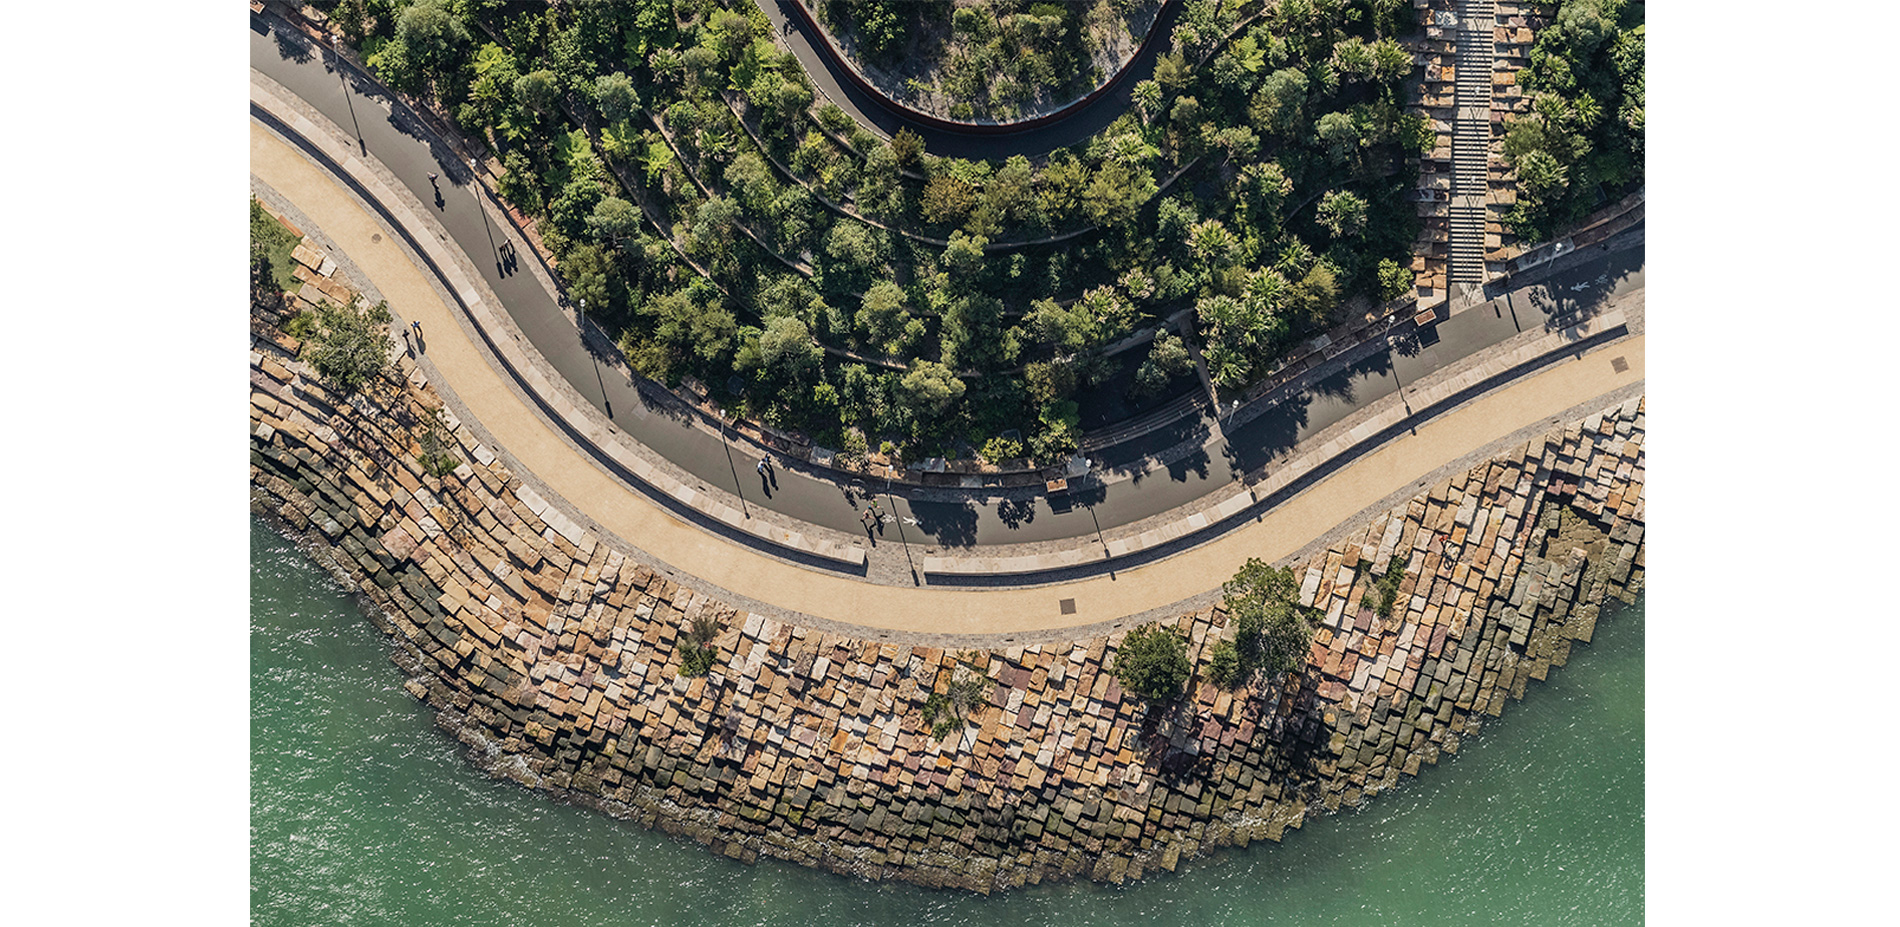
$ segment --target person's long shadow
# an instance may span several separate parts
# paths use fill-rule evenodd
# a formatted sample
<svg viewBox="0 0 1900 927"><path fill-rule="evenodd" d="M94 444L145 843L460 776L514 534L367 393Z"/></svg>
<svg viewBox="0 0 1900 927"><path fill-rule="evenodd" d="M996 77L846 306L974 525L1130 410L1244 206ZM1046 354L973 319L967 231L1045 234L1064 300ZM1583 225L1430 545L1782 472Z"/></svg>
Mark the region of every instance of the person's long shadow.
<svg viewBox="0 0 1900 927"><path fill-rule="evenodd" d="M419 356L426 353L426 342L419 324L412 322L409 331L416 355Z"/></svg>

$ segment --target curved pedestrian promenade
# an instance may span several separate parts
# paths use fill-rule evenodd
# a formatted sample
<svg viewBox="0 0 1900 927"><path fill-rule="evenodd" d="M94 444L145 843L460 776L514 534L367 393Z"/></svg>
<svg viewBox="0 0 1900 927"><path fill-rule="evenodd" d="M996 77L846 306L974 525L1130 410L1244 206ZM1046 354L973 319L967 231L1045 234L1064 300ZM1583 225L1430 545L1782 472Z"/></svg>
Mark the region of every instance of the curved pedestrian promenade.
<svg viewBox="0 0 1900 927"><path fill-rule="evenodd" d="M477 424L520 476L547 492L547 502L587 526L732 594L738 603L866 629L965 639L977 636L1031 634L1124 624L1209 595L1249 556L1274 561L1296 554L1346 518L1410 489L1449 462L1600 397L1642 382L1644 339L1638 335L1615 342L1615 351L1584 352L1408 428L1239 527L1164 560L1110 573L1028 587L980 589L881 585L795 565L696 527L610 474L489 360L488 352L453 302L493 310L442 237L425 231L424 204L376 177L368 164L335 138L305 141L334 149L347 180L319 167L307 153L256 120L251 133L253 174L289 199L338 245L402 315L427 331L427 367L462 417ZM425 252L416 254L399 244L404 234L375 213L380 206Z"/></svg>
<svg viewBox="0 0 1900 927"><path fill-rule="evenodd" d="M681 518L790 560L884 583L1029 583L1130 566L1206 541L1221 520L1247 517L1250 506L1270 505L1274 482L1301 475L1304 452L1357 430L1383 399L1394 395L1429 413L1413 393L1469 356L1508 347L1511 352L1578 301L1569 291L1582 286L1585 300L1602 304L1642 287L1641 250L1574 255L1540 287L1520 290L1507 317L1508 296L1437 321L1426 334L1438 340L1415 351L1371 342L1329 345L1300 378L1239 409L1186 415L1168 426L1089 451L1096 469L1070 481L1068 493L888 486L792 459L768 483L753 479L750 455L760 454L715 415L632 375L606 340L563 298L526 237L474 179L456 140L435 133L428 122L348 63L272 16L253 17L253 97L286 118L305 117L299 138L323 139L337 164L358 163L401 200L425 204L415 212L475 287L464 304L496 361L564 431L622 479L636 483ZM869 531L862 520L867 494L877 496L888 517L881 531ZM528 256L513 273L487 258L515 246ZM1357 448L1382 440L1359 435ZM1392 330L1404 340L1409 324Z"/></svg>

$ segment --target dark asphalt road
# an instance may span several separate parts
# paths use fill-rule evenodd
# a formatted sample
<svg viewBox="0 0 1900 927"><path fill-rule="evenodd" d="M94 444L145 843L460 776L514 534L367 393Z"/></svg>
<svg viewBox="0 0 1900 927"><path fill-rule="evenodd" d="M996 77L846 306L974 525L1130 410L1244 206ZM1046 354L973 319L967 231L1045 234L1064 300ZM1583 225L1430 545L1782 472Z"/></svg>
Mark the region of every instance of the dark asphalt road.
<svg viewBox="0 0 1900 927"><path fill-rule="evenodd" d="M511 239L528 261L532 254L508 226L491 223L477 207L468 169L445 145L430 140L420 120L378 90L353 78L348 99L331 55L297 34L278 36L254 15L250 63L350 133L358 128L369 153L425 204L435 204L437 218L478 268L526 338L573 387L626 432L705 483L794 518L851 533L861 532L862 500L854 504L836 484L779 466L774 486L755 474L756 457L731 454L718 436L693 428L651 408L627 380L597 362L580 337L573 310L561 307L530 273L503 274L495 248ZM1299 441L1393 391L1393 372L1407 385L1431 370L1566 312L1579 300L1604 299L1643 285L1642 249L1576 257L1573 266L1550 275L1549 284L1529 287L1436 325L1436 341L1413 353L1381 350L1180 462L1109 485L1078 485L1059 510L1046 499L993 505L908 501L901 486L883 505L908 521L902 528L909 542L952 546L1023 543L1082 537L1164 512L1223 487L1239 473L1272 463ZM1208 432L1214 423L1206 419L1149 439L1153 444ZM441 175L440 196L428 178L431 171ZM879 540L897 540L896 526L890 526ZM1127 453L1103 461L1113 470Z"/></svg>
<svg viewBox="0 0 1900 927"><path fill-rule="evenodd" d="M823 98L836 103L861 124L872 127L887 138L902 128L909 128L923 139L926 151L939 156L1002 161L1016 154L1033 157L1087 140L1106 128L1129 107L1133 85L1152 76L1157 55L1170 45L1165 39L1151 43L1136 56L1122 80L1103 96L1054 123L1034 129L995 135L962 134L918 123L891 112L852 82L831 55L821 52L786 7L797 0L766 0L758 4L772 22L779 41L795 54ZM1182 4L1167 4L1153 26L1164 37L1170 34Z"/></svg>

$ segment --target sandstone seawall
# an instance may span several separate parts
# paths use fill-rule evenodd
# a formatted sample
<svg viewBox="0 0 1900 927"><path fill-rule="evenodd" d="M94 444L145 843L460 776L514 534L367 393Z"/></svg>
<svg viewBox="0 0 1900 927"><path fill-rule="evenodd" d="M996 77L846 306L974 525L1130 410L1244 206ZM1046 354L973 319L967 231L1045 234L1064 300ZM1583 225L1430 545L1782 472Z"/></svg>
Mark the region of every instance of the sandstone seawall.
<svg viewBox="0 0 1900 927"><path fill-rule="evenodd" d="M1121 635L1039 646L957 652L821 633L742 610L676 583L549 505L452 416L437 431L461 466L437 478L419 462L440 399L406 357L389 379L349 399L326 389L294 356L296 345L258 323L251 363L252 505L279 522L372 602L371 617L395 642L407 685L483 769L564 800L700 841L716 852L748 862L765 855L856 876L987 891L1073 876L1119 882L1227 847L1278 839L1310 814L1357 804L1436 760L1589 640L1606 601L1633 598L1644 581L1644 411L1640 397L1533 440L1510 454L1444 480L1295 568L1303 599L1325 613L1303 672L1230 692L1202 683L1198 669L1227 624L1219 607L1176 616L1198 670L1185 696L1163 713L1124 693L1108 671ZM974 672L984 683L966 722L939 738L922 716L932 696ZM678 677L687 628L702 615L720 623L715 667L705 678ZM1394 608L1383 618L1363 601L1395 554L1405 565Z"/></svg>

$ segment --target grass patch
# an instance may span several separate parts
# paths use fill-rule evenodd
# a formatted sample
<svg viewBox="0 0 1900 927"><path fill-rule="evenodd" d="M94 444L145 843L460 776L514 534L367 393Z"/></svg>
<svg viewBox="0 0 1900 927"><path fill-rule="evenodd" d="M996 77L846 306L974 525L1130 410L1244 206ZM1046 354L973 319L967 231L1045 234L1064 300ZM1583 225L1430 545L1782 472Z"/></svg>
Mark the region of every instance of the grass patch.
<svg viewBox="0 0 1900 927"><path fill-rule="evenodd" d="M261 255L268 260L272 282L281 291L293 293L302 285L292 274L294 267L292 253L300 240L262 206L257 199L252 198L250 206L250 236L253 255Z"/></svg>
<svg viewBox="0 0 1900 927"><path fill-rule="evenodd" d="M1385 571L1362 597L1362 606L1371 608L1383 619L1390 619L1404 575L1407 557L1396 553L1389 561Z"/></svg>

